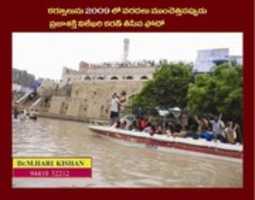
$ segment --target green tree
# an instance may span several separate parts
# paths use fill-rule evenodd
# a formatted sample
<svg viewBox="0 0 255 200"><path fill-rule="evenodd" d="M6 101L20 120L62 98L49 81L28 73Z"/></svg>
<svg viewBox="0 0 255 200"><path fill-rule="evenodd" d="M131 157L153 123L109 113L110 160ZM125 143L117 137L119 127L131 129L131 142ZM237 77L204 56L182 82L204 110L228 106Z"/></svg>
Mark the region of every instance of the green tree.
<svg viewBox="0 0 255 200"><path fill-rule="evenodd" d="M159 68L153 75L153 79L146 82L141 92L132 98L132 103L134 107L141 107L144 109L153 109L157 106L168 108L169 107L177 106L182 108L186 106L187 102L187 93L189 84L192 80L192 67L190 64L178 63L163 63Z"/></svg>
<svg viewBox="0 0 255 200"><path fill-rule="evenodd" d="M242 119L242 88L243 84L242 67L238 65L232 65L227 63L217 66L215 66L212 71L208 74L202 74L195 76L195 83L190 83L188 91L188 107L191 112L195 114L207 114L209 113L217 115L222 112L225 119L237 120L240 124Z"/></svg>

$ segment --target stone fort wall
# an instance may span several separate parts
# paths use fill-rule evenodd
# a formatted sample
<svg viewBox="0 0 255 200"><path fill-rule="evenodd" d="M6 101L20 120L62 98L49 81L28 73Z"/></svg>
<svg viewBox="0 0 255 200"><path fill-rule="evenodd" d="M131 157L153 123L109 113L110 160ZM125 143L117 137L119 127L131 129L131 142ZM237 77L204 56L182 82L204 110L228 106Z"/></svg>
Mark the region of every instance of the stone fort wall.
<svg viewBox="0 0 255 200"><path fill-rule="evenodd" d="M152 79L152 76L156 69L156 67L148 66L140 66L138 67L130 66L128 67L99 67L89 68L83 69L78 71L67 68L63 68L62 77L62 81L70 83L84 81L102 80L106 81L113 80L135 80L135 81Z"/></svg>
<svg viewBox="0 0 255 200"><path fill-rule="evenodd" d="M122 91L126 91L127 95L127 98L139 92L142 88L144 81L123 81L117 80L119 81L99 81L81 82L73 83L72 85L71 96L58 96L54 95L51 99L50 106L48 112L53 114L57 114L66 116L75 117L81 119L97 119L104 120L109 119L111 99L112 94L115 92L119 94Z"/></svg>

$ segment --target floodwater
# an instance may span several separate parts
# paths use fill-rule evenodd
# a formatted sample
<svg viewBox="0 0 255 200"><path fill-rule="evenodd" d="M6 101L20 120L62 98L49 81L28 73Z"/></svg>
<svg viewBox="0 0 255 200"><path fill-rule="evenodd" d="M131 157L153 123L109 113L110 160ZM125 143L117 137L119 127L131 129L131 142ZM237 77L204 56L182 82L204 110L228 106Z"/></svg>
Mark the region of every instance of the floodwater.
<svg viewBox="0 0 255 200"><path fill-rule="evenodd" d="M243 183L242 162L229 161L203 157L194 155L186 155L182 153L174 152L164 152L146 147L141 146L137 146L131 143L117 142L114 140L98 136L87 128L88 124L67 121L40 118L36 121L27 120L25 121L13 121L13 156L89 156L93 157L93 178L78 178L74 179L68 178L61 179L45 178L13 178L13 187L79 187L154 187L236 187L242 187Z"/></svg>

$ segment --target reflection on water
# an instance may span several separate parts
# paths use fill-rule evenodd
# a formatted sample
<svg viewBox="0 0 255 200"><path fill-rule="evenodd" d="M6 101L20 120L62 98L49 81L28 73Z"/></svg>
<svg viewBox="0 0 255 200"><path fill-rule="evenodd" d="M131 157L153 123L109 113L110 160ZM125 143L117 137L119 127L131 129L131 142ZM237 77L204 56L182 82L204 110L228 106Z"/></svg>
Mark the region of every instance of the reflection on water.
<svg viewBox="0 0 255 200"><path fill-rule="evenodd" d="M99 137L87 128L87 124L81 123L40 118L38 121L13 121L13 156L89 156L93 157L93 178L73 179L32 179L14 178L13 187L242 187L242 165L241 163L191 156L175 153L162 152L144 147L137 147L130 143L118 143L104 137Z"/></svg>

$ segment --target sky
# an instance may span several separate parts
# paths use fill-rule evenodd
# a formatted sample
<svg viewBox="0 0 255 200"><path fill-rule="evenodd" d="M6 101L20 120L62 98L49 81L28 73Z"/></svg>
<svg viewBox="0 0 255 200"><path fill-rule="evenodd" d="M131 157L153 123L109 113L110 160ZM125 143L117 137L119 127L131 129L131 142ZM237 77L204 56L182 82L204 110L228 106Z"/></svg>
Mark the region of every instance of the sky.
<svg viewBox="0 0 255 200"><path fill-rule="evenodd" d="M80 61L84 61L90 63L115 62L121 62L123 55L123 42L124 38L129 38L130 42L128 60L132 62L145 59L157 61L161 59L166 59L175 62L181 61L186 62L195 62L197 51L202 49L225 48L229 48L231 55L243 55L243 42L242 33L13 33L12 38L12 62L14 68L25 70L29 73L35 74L36 78L40 77L60 80L63 66L78 70Z"/></svg>

